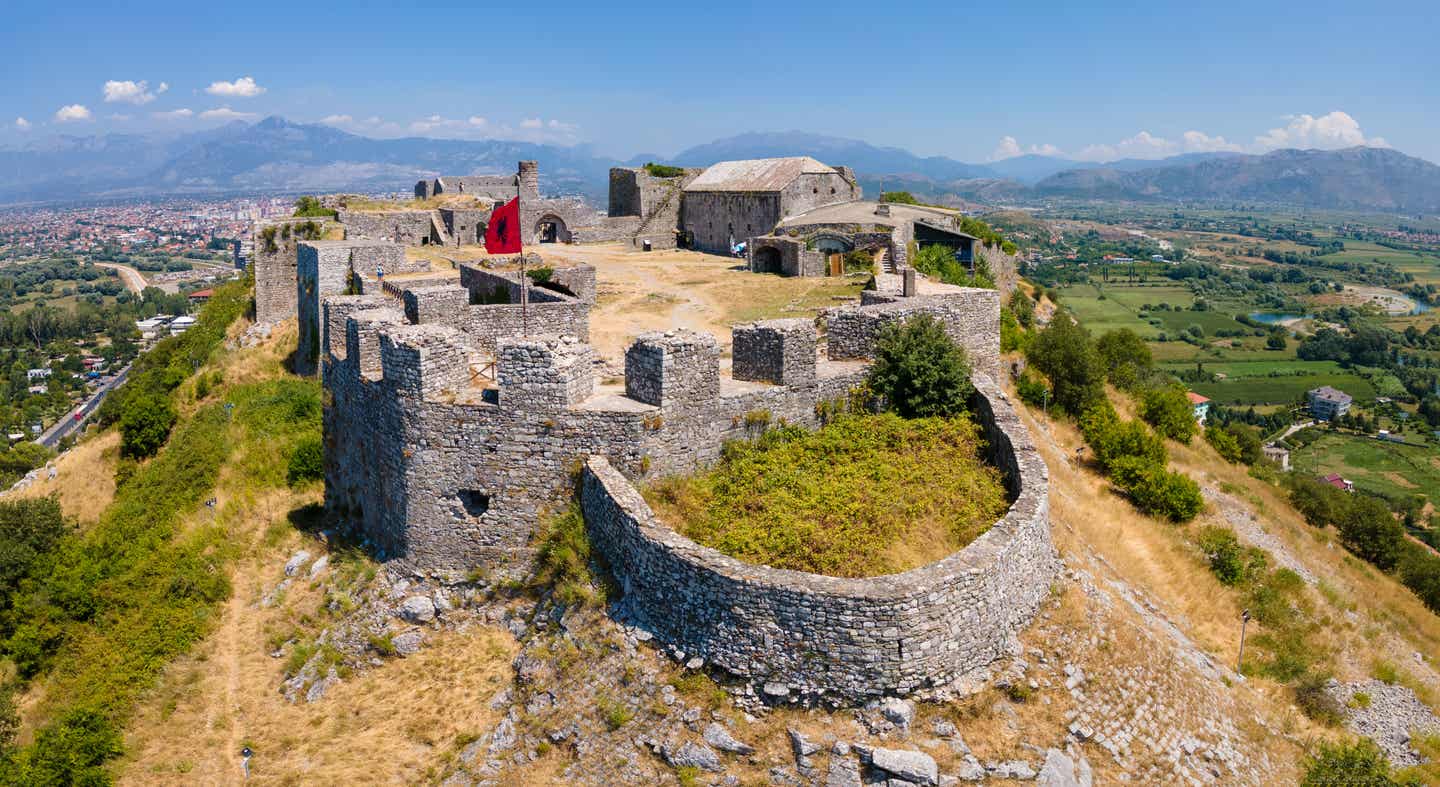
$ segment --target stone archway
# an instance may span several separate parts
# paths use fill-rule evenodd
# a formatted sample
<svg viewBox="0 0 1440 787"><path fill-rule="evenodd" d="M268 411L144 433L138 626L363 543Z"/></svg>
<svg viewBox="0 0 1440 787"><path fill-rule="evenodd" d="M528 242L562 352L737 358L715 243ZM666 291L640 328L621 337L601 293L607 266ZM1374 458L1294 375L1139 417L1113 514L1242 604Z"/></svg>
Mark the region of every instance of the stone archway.
<svg viewBox="0 0 1440 787"><path fill-rule="evenodd" d="M813 238L812 243L815 250L827 256L833 254L843 254L853 251L856 247L854 242L848 238L837 235L821 235Z"/></svg>
<svg viewBox="0 0 1440 787"><path fill-rule="evenodd" d="M758 273L764 273L783 274L783 255L779 249L769 246L765 246L754 250L754 271Z"/></svg>
<svg viewBox="0 0 1440 787"><path fill-rule="evenodd" d="M535 232L535 238L538 243L569 243L571 239L571 234L564 220L553 214L546 214L537 221Z"/></svg>

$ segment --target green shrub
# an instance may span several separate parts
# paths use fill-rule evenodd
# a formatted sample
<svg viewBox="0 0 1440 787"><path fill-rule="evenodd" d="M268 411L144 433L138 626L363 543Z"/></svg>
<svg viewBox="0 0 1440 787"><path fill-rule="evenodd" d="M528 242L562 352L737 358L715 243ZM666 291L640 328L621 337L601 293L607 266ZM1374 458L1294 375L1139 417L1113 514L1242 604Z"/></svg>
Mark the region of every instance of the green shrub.
<svg viewBox="0 0 1440 787"><path fill-rule="evenodd" d="M1167 518L1175 522L1187 522L1195 517L1203 507L1203 497L1196 482L1182 474L1169 471L1163 466L1152 464L1139 457L1128 456L1112 462L1112 478L1138 508L1146 513Z"/></svg>
<svg viewBox="0 0 1440 787"><path fill-rule="evenodd" d="M634 712L622 703L610 697L603 695L597 698L597 709L608 728L613 731L618 730L634 718Z"/></svg>
<svg viewBox="0 0 1440 787"><path fill-rule="evenodd" d="M1352 496L1349 504L1342 513L1338 523L1341 542L1354 553L1385 571L1393 570L1400 559L1402 547L1405 543L1403 527L1397 522L1386 505L1378 499L1358 494Z"/></svg>
<svg viewBox="0 0 1440 787"><path fill-rule="evenodd" d="M293 488L324 477L324 451L322 439L318 434L308 434L296 444L289 457L287 471L287 483Z"/></svg>
<svg viewBox="0 0 1440 787"><path fill-rule="evenodd" d="M919 314L897 323L892 323L882 328L876 342L875 359L867 379L871 391L881 397L887 406L906 418L954 415L963 412L973 389L970 380L971 369L963 349L946 333L943 325L931 315Z"/></svg>
<svg viewBox="0 0 1440 787"><path fill-rule="evenodd" d="M1197 539L1197 545L1206 558L1212 571L1223 584L1230 586L1245 586L1262 576L1267 569L1268 558L1263 550L1241 544L1233 531L1227 528L1211 526L1201 529Z"/></svg>
<svg viewBox="0 0 1440 787"><path fill-rule="evenodd" d="M1440 614L1440 557L1416 545L1407 544L1398 566L1398 573L1404 585L1418 596L1427 607Z"/></svg>
<svg viewBox="0 0 1440 787"><path fill-rule="evenodd" d="M680 167L659 164L652 162L648 162L643 166L647 173L654 177L661 178L669 178L678 177L684 174L684 169Z"/></svg>
<svg viewBox="0 0 1440 787"><path fill-rule="evenodd" d="M583 516L577 503L573 504L560 513L553 515L544 521L536 537L538 544L536 570L531 583L536 587L552 589L554 598L563 605L603 606L606 599L606 592L591 570L592 549Z"/></svg>
<svg viewBox="0 0 1440 787"><path fill-rule="evenodd" d="M1027 369L1016 381L1016 390L1017 394L1023 402L1034 407L1047 407L1049 400L1049 387L1035 375Z"/></svg>
<svg viewBox="0 0 1440 787"><path fill-rule="evenodd" d="M309 195L299 197L295 204L294 217L316 217L333 218L338 216L338 211L325 208L316 197Z"/></svg>
<svg viewBox="0 0 1440 787"><path fill-rule="evenodd" d="M1329 676L1321 673L1312 673L1305 674L1292 688L1297 707L1309 718L1325 726L1336 727L1344 721L1345 716L1343 707L1327 688Z"/></svg>
<svg viewBox="0 0 1440 787"><path fill-rule="evenodd" d="M1182 443L1188 443L1195 433L1197 426L1192 405L1183 386L1172 384L1161 387L1148 389L1141 395L1140 414L1142 419L1153 426L1159 434Z"/></svg>
<svg viewBox="0 0 1440 787"><path fill-rule="evenodd" d="M158 394L143 394L128 398L120 422L121 444L121 456L138 459L153 456L165 442L178 416L168 397Z"/></svg>
<svg viewBox="0 0 1440 787"><path fill-rule="evenodd" d="M1211 423L1205 428L1204 437L1227 462L1238 463L1242 458L1242 452L1238 441L1234 435L1215 423Z"/></svg>
<svg viewBox="0 0 1440 787"><path fill-rule="evenodd" d="M1081 431L1097 460L1107 472L1112 472L1116 462L1128 458L1143 460L1144 466L1164 467L1168 459L1168 453L1163 442L1142 423L1135 421L1121 421L1108 401L1102 400L1085 411L1080 420Z"/></svg>
<svg viewBox="0 0 1440 787"><path fill-rule="evenodd" d="M1394 787L1405 784L1392 778L1390 765L1387 758L1375 742L1367 738L1360 738L1350 743L1321 743L1317 752L1306 758L1301 787L1335 787L1340 784L1349 787Z"/></svg>

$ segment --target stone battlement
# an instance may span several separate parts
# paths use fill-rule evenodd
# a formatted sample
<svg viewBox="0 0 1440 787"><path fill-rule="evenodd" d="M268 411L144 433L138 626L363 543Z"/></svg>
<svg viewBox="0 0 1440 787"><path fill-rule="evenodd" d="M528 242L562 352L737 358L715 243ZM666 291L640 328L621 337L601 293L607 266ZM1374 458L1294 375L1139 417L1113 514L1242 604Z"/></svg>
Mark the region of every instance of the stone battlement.
<svg viewBox="0 0 1440 787"><path fill-rule="evenodd" d="M934 690L997 658L1044 597L1059 566L1049 536L1045 469L1018 418L994 383L999 295L979 290L899 299L871 296L865 303L828 310L819 322L787 318L734 326L732 375L722 374L718 341L708 334L685 330L640 334L625 352L623 384L596 384L596 352L582 337L555 332L520 334L509 298L525 286L534 308L589 309L573 291L593 293L593 270L556 271L548 289L509 274L467 266L457 283L407 288L399 301L363 292L322 297L322 376L331 401L324 411L326 507L367 541L381 560L410 573L457 578L478 569L495 576L519 576L530 572L537 522L568 504L576 493L576 468L582 468L580 501L593 542L624 587L628 614L662 641L760 685L770 697L848 703L887 693L906 694ZM753 436L774 422L817 427L825 404L846 397L864 378L880 326L918 312L934 315L974 358L977 393L973 406L1011 497L1010 512L974 543L942 561L898 575L851 580L757 567L699 546L656 521L631 481L693 471L717 460L725 441Z"/></svg>
<svg viewBox="0 0 1440 787"><path fill-rule="evenodd" d="M715 460L724 441L749 435L759 425L780 420L815 427L820 404L846 396L863 378L879 324L920 311L942 320L970 351L979 374L996 374L988 348L999 321L995 293L976 291L833 309L825 315L830 340L821 343L814 321L789 319L737 325L733 330L733 376L721 375L719 345L711 335L684 330L639 335L626 352L624 387L596 385L596 354L587 342L589 304L568 293L528 284L531 336L522 336L518 306L507 301L521 285L516 275L466 266L459 285L447 284L406 289L400 303L370 294L333 295L323 298L324 381L334 400L327 413L327 506L355 521L386 558L417 572L464 573L477 566L523 570L530 554L530 539L539 516L568 498L573 464L598 454L632 477L687 472ZM593 293L593 270L578 267L554 272L555 287Z"/></svg>

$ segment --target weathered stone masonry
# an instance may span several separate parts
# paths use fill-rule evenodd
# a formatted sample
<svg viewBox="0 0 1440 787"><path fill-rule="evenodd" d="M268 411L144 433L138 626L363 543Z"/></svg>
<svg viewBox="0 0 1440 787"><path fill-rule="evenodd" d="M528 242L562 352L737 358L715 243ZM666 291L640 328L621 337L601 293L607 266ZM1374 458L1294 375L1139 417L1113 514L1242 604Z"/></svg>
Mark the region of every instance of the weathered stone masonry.
<svg viewBox="0 0 1440 787"><path fill-rule="evenodd" d="M1028 620L1056 572L1049 536L1044 469L1017 418L991 381L998 372L998 294L985 290L871 302L827 311L828 345L820 344L815 321L775 320L734 327L732 376L722 375L715 337L685 330L641 335L626 352L624 387L596 385L594 349L577 336L516 336L515 304L493 302L499 292L518 293L518 277L472 267L462 270L462 283L405 290L401 302L371 294L325 296L320 323L325 388L326 505L356 528L392 566L417 573L457 576L477 568L514 576L528 571L536 522L571 499L576 470L583 467L581 501L597 548L626 587L626 603L661 639L773 691L847 702L880 693L911 693L940 685L999 656L1009 636ZM757 423L779 421L816 427L821 403L841 398L863 379L879 326L918 312L934 314L969 349L976 369L976 409L1014 501L1007 516L968 548L938 563L891 577L848 581L752 566L704 549L658 523L627 479L687 472L715 461L725 440L753 435ZM554 290L527 284L532 306L563 309L578 336L587 334L594 270L556 270Z"/></svg>
<svg viewBox="0 0 1440 787"><path fill-rule="evenodd" d="M592 537L622 586L626 610L664 642L765 687L769 695L854 702L885 694L906 694L942 686L1004 654L1009 638L1028 622L1058 572L1058 561L1049 537L1047 471L1016 414L990 378L977 376L976 415L985 426L993 461L1003 469L1013 502L1007 515L968 547L938 562L900 574L862 579L843 579L752 565L699 545L657 520L637 490L601 455L588 459L583 477L582 505Z"/></svg>

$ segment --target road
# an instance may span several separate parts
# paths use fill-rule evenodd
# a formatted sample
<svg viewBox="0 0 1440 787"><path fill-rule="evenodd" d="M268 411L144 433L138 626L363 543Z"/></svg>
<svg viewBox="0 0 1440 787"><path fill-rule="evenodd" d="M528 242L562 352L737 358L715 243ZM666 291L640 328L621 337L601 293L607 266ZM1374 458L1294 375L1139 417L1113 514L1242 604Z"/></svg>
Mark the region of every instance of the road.
<svg viewBox="0 0 1440 787"><path fill-rule="evenodd" d="M47 448L55 448L61 439L84 426L98 409L105 396L125 381L132 366L128 365L121 369L119 373L108 382L100 387L94 394L74 411L68 413L43 433L35 442ZM73 416L76 411L81 412L81 418L77 419Z"/></svg>
<svg viewBox="0 0 1440 787"><path fill-rule="evenodd" d="M137 295L148 285L145 279L139 271L131 267L115 263L95 262L95 266L117 270L129 290Z"/></svg>

